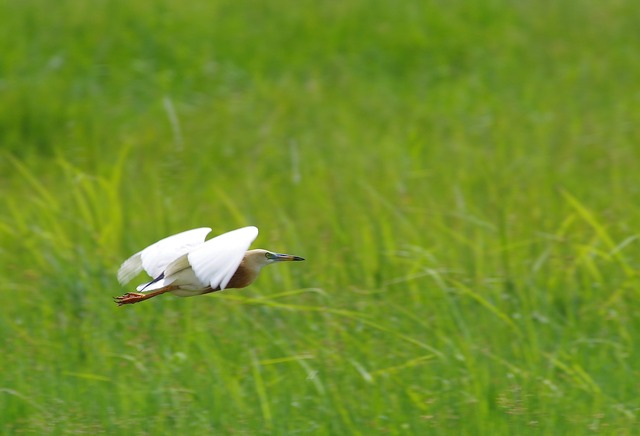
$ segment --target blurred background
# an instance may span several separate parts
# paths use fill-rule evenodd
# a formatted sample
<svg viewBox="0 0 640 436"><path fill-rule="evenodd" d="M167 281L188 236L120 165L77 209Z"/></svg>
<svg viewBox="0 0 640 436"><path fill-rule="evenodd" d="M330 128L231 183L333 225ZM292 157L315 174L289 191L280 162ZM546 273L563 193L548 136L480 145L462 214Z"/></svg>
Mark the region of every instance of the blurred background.
<svg viewBox="0 0 640 436"><path fill-rule="evenodd" d="M536 434L635 433L637 429L639 360L638 277L640 74L640 10L633 1L340 1L77 1L0 1L0 294L0 421L3 434ZM250 288L188 299L166 295L134 306L116 307L110 298L134 289L118 285L115 274L122 260L158 239L194 227L211 226L215 234L254 224L262 230L254 246L304 256L307 262L268 268Z"/></svg>

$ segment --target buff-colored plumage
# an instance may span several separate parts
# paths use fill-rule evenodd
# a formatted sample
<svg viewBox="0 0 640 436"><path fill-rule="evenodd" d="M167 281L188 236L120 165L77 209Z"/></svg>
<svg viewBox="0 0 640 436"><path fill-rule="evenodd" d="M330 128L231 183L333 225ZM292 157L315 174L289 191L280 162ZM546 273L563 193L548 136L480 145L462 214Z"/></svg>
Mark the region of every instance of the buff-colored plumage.
<svg viewBox="0 0 640 436"><path fill-rule="evenodd" d="M118 273L118 279L123 285L142 271L146 271L153 280L137 286L138 293L128 293L114 299L118 305L133 304L169 292L181 297L194 296L231 288L243 288L252 283L264 266L279 261L300 261L305 259L297 256L275 253L261 249L247 250L258 234L258 228L250 226L225 233L205 242L204 238L212 230L208 228L195 229L171 236L155 243L132 256L122 264Z"/></svg>

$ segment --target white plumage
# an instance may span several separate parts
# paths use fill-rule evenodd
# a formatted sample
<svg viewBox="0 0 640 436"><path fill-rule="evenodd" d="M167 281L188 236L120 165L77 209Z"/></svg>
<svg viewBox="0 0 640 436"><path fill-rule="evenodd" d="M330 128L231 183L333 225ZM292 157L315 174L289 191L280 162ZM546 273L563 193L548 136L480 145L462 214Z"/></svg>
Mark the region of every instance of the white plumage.
<svg viewBox="0 0 640 436"><path fill-rule="evenodd" d="M114 299L118 305L133 304L169 292L182 297L199 295L229 288L242 288L253 282L263 267L274 262L289 261L300 261L305 259L298 256L276 253L261 249L247 250L258 234L258 228L250 226L228 232L206 241L204 240L211 228L200 228L187 231L162 239L130 257L121 266L118 272L118 279L122 285L127 283L143 270L153 279L138 286L137 290L142 293L128 293Z"/></svg>
<svg viewBox="0 0 640 436"><path fill-rule="evenodd" d="M118 278L121 284L125 284L143 270L154 280L137 286L138 291L146 292L158 289L171 284L178 286L184 291L198 291L210 287L214 289L224 289L238 268L247 250L258 234L258 229L252 225L220 235L205 242L204 238L211 232L211 228L202 228L186 231L166 238L153 244L132 256L122 264L118 273ZM184 294L194 295L193 293L185 292Z"/></svg>
<svg viewBox="0 0 640 436"><path fill-rule="evenodd" d="M163 239L149 246L137 253L133 255L122 264L118 272L118 281L123 285L129 282L137 275L144 270L153 280L161 275L169 264L177 258L198 246L203 244L206 237L213 229L206 227L181 232Z"/></svg>
<svg viewBox="0 0 640 436"><path fill-rule="evenodd" d="M258 235L258 228L251 226L235 230L218 236L208 241L192 251L188 252L188 260L196 277L200 282L209 286L213 289L219 288L224 290L236 271L249 247Z"/></svg>

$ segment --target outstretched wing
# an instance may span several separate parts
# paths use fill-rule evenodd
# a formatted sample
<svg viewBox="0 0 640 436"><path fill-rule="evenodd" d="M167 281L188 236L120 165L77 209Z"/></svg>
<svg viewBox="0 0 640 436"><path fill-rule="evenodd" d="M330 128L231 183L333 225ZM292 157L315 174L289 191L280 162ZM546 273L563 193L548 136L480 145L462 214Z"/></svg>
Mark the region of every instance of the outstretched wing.
<svg viewBox="0 0 640 436"><path fill-rule="evenodd" d="M158 277L163 272L167 265L177 258L195 248L202 245L207 234L211 232L210 228L205 227L186 231L163 239L151 245L127 259L121 266L118 272L118 280L122 285L127 283L143 270L150 276L154 278Z"/></svg>
<svg viewBox="0 0 640 436"><path fill-rule="evenodd" d="M258 234L258 229L252 225L225 233L207 241L196 249L188 253L188 259L192 269L197 279L203 283L208 283L212 289L224 289L228 284L241 262L247 250Z"/></svg>

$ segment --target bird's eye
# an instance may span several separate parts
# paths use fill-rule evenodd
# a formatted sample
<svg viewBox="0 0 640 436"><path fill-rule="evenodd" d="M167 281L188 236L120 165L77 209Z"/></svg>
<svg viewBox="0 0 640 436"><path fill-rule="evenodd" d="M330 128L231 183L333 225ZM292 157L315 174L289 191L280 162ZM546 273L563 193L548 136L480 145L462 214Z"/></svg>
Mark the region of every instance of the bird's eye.
<svg viewBox="0 0 640 436"><path fill-rule="evenodd" d="M275 257L274 256L272 253L268 252L267 253L266 251L265 256L267 259L271 259Z"/></svg>

